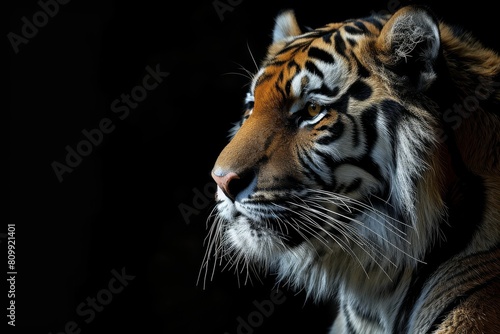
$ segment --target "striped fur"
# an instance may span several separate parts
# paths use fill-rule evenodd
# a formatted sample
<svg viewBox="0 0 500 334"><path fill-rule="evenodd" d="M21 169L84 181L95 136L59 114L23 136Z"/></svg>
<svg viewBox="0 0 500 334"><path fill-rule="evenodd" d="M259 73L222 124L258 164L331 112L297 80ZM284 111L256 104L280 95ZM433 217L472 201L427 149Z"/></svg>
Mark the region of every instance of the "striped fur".
<svg viewBox="0 0 500 334"><path fill-rule="evenodd" d="M238 272L275 274L279 282L304 291L314 300L336 299L340 309L330 333L500 333L500 281L500 56L484 47L469 34L435 19L428 9L409 5L390 16L373 16L332 24L302 33L292 11L284 11L277 17L272 42L258 72L253 77L245 103L246 109L241 121L231 132L231 139L216 161L212 173L218 185L217 204L211 222L207 251L200 273L205 279L222 257Z"/></svg>

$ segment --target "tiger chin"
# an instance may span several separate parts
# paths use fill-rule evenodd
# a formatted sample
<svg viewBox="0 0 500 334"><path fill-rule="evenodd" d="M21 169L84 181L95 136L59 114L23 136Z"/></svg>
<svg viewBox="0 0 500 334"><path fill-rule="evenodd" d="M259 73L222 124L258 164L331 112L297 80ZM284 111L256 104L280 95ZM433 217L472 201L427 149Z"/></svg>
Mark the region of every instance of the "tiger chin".
<svg viewBox="0 0 500 334"><path fill-rule="evenodd" d="M218 186L204 263L205 275L210 274L209 264L224 259L239 272L246 267L249 272L276 274L277 282L305 292L314 301L335 300L339 308L329 333L500 333L500 56L485 47L469 33L440 21L426 7L406 6L391 15L372 15L302 31L291 9L277 14L270 44L257 72L252 76L241 119L230 132L230 140L218 157L211 173Z"/></svg>

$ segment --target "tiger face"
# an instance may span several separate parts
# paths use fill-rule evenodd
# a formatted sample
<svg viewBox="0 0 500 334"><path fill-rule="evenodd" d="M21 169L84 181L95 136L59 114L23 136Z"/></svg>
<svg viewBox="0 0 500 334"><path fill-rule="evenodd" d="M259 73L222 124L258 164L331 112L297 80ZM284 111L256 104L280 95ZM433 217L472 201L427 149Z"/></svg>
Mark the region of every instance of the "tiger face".
<svg viewBox="0 0 500 334"><path fill-rule="evenodd" d="M410 243L409 231L417 218L415 206L415 181L424 171L435 141L436 123L417 96L434 81L431 64L439 49L439 37L431 19L423 17L412 23L423 27L418 36L408 34L407 41L398 40L400 33L414 34L410 25L401 25L401 20L382 17L331 24L306 33L301 33L292 11L287 11L277 17L271 45L259 71L254 75L246 100L246 110L229 143L220 154L211 173L217 184L217 217L223 233L222 243L239 258L268 266L279 266L287 272L296 265L306 267L316 262L319 268L333 257L339 264L352 259L359 262L361 271L370 271L374 263L390 272L390 263L412 262L423 249L410 249L405 244ZM416 44L423 31L426 38L424 45ZM412 98L403 100L401 87L407 90L404 94ZM394 57L395 48L400 50L399 59ZM410 70L418 70L412 77ZM398 68L402 65L415 68Z"/></svg>
<svg viewBox="0 0 500 334"><path fill-rule="evenodd" d="M461 171L461 163L472 166L476 162L465 138L470 126L454 131L440 119L443 108L456 102L449 86L462 81L461 74L454 78L448 72L463 68L460 64L445 65L454 58L449 50L467 49L469 43L453 36L452 30L441 24L424 8L408 6L391 15L370 17L330 24L302 33L292 11L285 11L276 18L272 41L258 71L252 78L241 120L231 131L231 139L214 164L211 175L217 184L216 203L204 265L207 273L210 260L226 257L238 272L243 268L275 273L278 279L304 291L317 300L336 296L349 309L364 310L378 320L374 328L382 327L390 331L400 312L406 316L403 299L413 278L423 279L418 269L444 241L452 240L449 255L457 251L449 226L466 232L468 238L474 236L474 225L457 225L464 214L469 221L483 219L482 206L478 205L466 212L462 207L472 199L490 196L481 181L473 187L461 186L480 178ZM499 188L498 176L492 176L490 167L489 184ZM492 209L489 218L493 225L499 213ZM356 297L364 302L362 307L351 300ZM446 143L442 142L443 132L451 139ZM486 130L484 138L498 135ZM459 238L457 242L466 244L470 239ZM338 329L346 325L341 318Z"/></svg>

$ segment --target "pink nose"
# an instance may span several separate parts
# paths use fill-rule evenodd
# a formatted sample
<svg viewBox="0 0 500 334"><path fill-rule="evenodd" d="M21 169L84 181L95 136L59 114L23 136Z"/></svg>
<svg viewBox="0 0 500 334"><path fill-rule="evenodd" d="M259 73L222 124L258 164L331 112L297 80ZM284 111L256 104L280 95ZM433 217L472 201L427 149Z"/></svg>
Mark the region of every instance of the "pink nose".
<svg viewBox="0 0 500 334"><path fill-rule="evenodd" d="M219 187L224 193L229 198L234 201L236 193L234 195L230 189L230 185L232 181L240 178L237 174L233 172L225 173L223 171L217 170L213 170L211 174L213 178Z"/></svg>

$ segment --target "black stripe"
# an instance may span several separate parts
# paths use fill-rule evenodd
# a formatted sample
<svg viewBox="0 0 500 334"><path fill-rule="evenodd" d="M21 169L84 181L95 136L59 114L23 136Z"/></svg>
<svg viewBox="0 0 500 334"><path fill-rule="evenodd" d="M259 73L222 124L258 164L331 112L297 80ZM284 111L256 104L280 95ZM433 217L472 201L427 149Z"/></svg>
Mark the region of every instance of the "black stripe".
<svg viewBox="0 0 500 334"><path fill-rule="evenodd" d="M279 83L281 83L282 82L284 77L284 73L283 70L281 70L278 76L276 81Z"/></svg>
<svg viewBox="0 0 500 334"><path fill-rule="evenodd" d="M346 52L345 54L346 46L346 45L339 32L336 32L334 37L335 45L335 49L338 54L344 57L346 57Z"/></svg>
<svg viewBox="0 0 500 334"><path fill-rule="evenodd" d="M313 62L308 60L307 62L306 60L305 66L308 71L318 76L322 79L324 78L324 75Z"/></svg>
<svg viewBox="0 0 500 334"><path fill-rule="evenodd" d="M290 79L286 82L285 87L285 93L288 97L290 94L291 86L293 78L291 79Z"/></svg>
<svg viewBox="0 0 500 334"><path fill-rule="evenodd" d="M365 135L365 147L366 145L365 152L366 154L370 154L378 138L378 130L376 126L376 122L378 113L378 109L374 106L368 108L362 113L361 118L362 133L366 134Z"/></svg>
<svg viewBox="0 0 500 334"><path fill-rule="evenodd" d="M339 89L337 86L332 89L331 89L323 83L321 87L317 89L313 89L308 92L312 94L314 93L321 94L326 96L333 97L337 95L339 91Z"/></svg>
<svg viewBox="0 0 500 334"><path fill-rule="evenodd" d="M369 70L364 66L363 66L355 54L352 55L356 62L357 66L357 68L358 76L362 78L366 78L370 77L371 74Z"/></svg>
<svg viewBox="0 0 500 334"><path fill-rule="evenodd" d="M372 158L367 155L366 155L361 158L350 158L342 160L339 164L349 164L357 167L364 170L365 171L370 174L377 180L382 181L382 176L380 171L380 167L374 162Z"/></svg>
<svg viewBox="0 0 500 334"><path fill-rule="evenodd" d="M357 35L362 34L365 32L357 27L348 25L349 26L345 26L344 29L347 33L354 35Z"/></svg>
<svg viewBox="0 0 500 334"><path fill-rule="evenodd" d="M290 50L293 50L291 56L294 56L295 54L298 50L297 50L295 45L288 45L283 48L278 52L276 54L273 59L274 60L279 56L285 53ZM266 66L270 63L266 63L265 66Z"/></svg>
<svg viewBox="0 0 500 334"><path fill-rule="evenodd" d="M294 56L300 49L306 47L310 45L314 39L309 39L305 40L296 40L292 41L277 53L275 57L284 53L291 51L291 55L289 56Z"/></svg>
<svg viewBox="0 0 500 334"><path fill-rule="evenodd" d="M328 107L333 109L340 113L347 113L348 106L349 102L349 99L351 96L359 101L365 100L372 95L372 88L362 81L358 80L350 86L345 94L340 97L333 103L327 106Z"/></svg>
<svg viewBox="0 0 500 334"><path fill-rule="evenodd" d="M289 68L289 69L293 67L295 67L295 68L300 70L300 67L298 63L294 61L296 60L293 59L291 60L287 63L287 68Z"/></svg>
<svg viewBox="0 0 500 334"><path fill-rule="evenodd" d="M352 137L353 145L354 147L358 147L360 142L360 131L358 125L355 118L351 115L349 114L345 114L346 117L351 121L352 127Z"/></svg>
<svg viewBox="0 0 500 334"><path fill-rule="evenodd" d="M290 69L294 68L296 72L295 74L298 74L301 70L301 68L299 64L292 59L293 60L290 60L287 64L287 68Z"/></svg>
<svg viewBox="0 0 500 334"><path fill-rule="evenodd" d="M370 86L364 82L360 80L358 80L350 86L347 93L348 94L354 98L359 101L363 101L369 98L372 94L372 90Z"/></svg>
<svg viewBox="0 0 500 334"><path fill-rule="evenodd" d="M279 86L278 82L275 82L274 87L275 85L275 89L279 92L281 96L283 101L286 100L286 95L282 88Z"/></svg>
<svg viewBox="0 0 500 334"><path fill-rule="evenodd" d="M368 22L374 25L377 29L381 30L383 27L383 23L380 22L377 18L373 17L367 17L369 18L365 18L364 21Z"/></svg>
<svg viewBox="0 0 500 334"><path fill-rule="evenodd" d="M255 86L257 87L259 85L265 82L270 80L273 76L271 74L267 73L264 73L258 77L257 81Z"/></svg>
<svg viewBox="0 0 500 334"><path fill-rule="evenodd" d="M325 43L330 44L331 44L332 40L331 41L332 35L335 31L332 31L328 33L323 35L322 38Z"/></svg>
<svg viewBox="0 0 500 334"><path fill-rule="evenodd" d="M347 114L347 111L349 99L349 95L350 94L346 93L345 94L341 96L333 103L327 106L327 107L335 110L339 113L343 114Z"/></svg>
<svg viewBox="0 0 500 334"><path fill-rule="evenodd" d="M329 135L320 137L317 141L318 144L323 145L328 145L339 138L343 133L344 131L344 124L338 120L338 121L333 124L332 126L326 127L327 132L328 131ZM323 127L320 128L324 129Z"/></svg>
<svg viewBox="0 0 500 334"><path fill-rule="evenodd" d="M354 25L359 29L365 34L370 32L366 26L364 22L360 21L356 21L355 20Z"/></svg>
<svg viewBox="0 0 500 334"><path fill-rule="evenodd" d="M310 58L314 58L322 61L328 63L333 64L335 61L332 55L328 52L316 47L310 47L308 51L308 55Z"/></svg>
<svg viewBox="0 0 500 334"><path fill-rule="evenodd" d="M370 32L366 26L362 21L356 21L352 24L354 24L354 26L346 26L345 29L348 33L358 35L362 34L366 34Z"/></svg>

